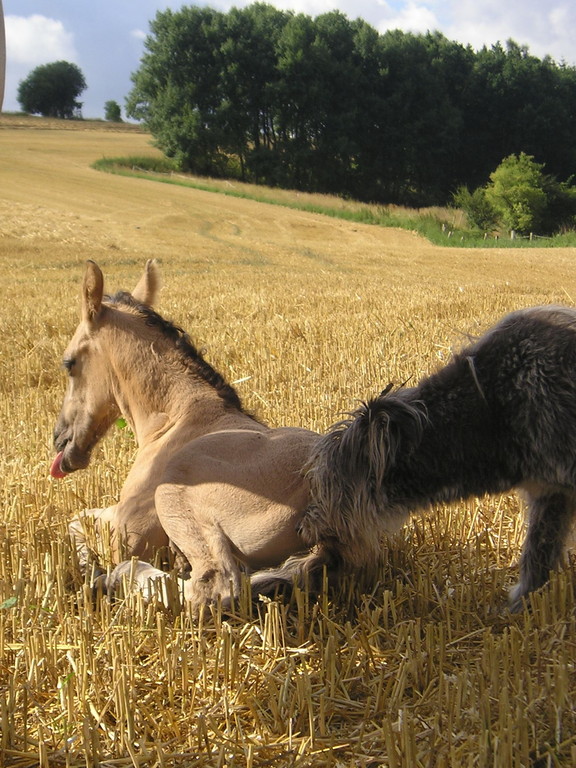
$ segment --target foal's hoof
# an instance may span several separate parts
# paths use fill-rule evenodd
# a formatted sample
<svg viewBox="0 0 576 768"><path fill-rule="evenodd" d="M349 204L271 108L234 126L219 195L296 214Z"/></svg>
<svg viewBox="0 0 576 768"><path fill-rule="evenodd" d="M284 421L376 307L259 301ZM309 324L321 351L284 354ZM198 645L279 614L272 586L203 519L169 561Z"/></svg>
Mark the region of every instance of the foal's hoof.
<svg viewBox="0 0 576 768"><path fill-rule="evenodd" d="M92 593L95 598L98 594L103 595L107 595L107 574L104 572L95 577L92 582Z"/></svg>
<svg viewBox="0 0 576 768"><path fill-rule="evenodd" d="M105 590L108 595L115 595L125 597L134 594L139 593L146 604L154 603L158 606L178 612L181 608L183 585L182 580L167 573L145 562L133 559L132 561L125 561L116 566L106 580Z"/></svg>

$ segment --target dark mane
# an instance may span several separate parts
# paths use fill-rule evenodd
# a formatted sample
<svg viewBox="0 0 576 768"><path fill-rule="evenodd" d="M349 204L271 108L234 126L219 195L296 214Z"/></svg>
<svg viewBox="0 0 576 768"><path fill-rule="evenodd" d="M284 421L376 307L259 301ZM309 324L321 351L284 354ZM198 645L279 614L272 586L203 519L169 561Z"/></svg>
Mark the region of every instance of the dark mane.
<svg viewBox="0 0 576 768"><path fill-rule="evenodd" d="M187 333L180 327L164 318L149 306L136 301L130 293L124 291L120 291L112 296L107 296L106 300L111 304L128 307L136 311L145 321L146 325L159 329L164 336L172 341L175 347L182 355L192 374L204 380L215 389L227 405L246 413L237 391L203 357L199 350L195 347Z"/></svg>

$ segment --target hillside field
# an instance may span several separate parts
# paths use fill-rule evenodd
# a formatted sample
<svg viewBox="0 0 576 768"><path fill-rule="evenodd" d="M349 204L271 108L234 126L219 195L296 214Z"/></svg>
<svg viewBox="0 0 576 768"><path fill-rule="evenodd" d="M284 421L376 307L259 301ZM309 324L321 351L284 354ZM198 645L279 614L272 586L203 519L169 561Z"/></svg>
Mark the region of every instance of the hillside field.
<svg viewBox="0 0 576 768"><path fill-rule="evenodd" d="M448 359L452 351L512 309L543 303L576 304L575 249L441 249L406 231L363 225L223 195L99 172L89 167L98 158L155 154L149 135L132 128L0 116L0 765L22 768L64 766L168 768L238 767L463 768L537 768L576 766L576 573L572 562L517 616L506 610L506 591L514 582L523 529L521 500L514 493L433 509L414 519L388 547L378 583L344 585L341 594L304 595L240 608L231 616L212 608L199 621L144 605L139 597L93 603L76 567L67 538L67 523L79 510L114 503L136 448L127 430L112 429L95 452L89 469L58 482L49 478L52 432L65 387L61 355L78 321L80 284L87 258L101 265L110 291L133 288L148 257L160 260L163 284L158 310L188 331L208 360L236 386L248 408L273 425L299 425L321 431L389 383L413 383Z"/></svg>

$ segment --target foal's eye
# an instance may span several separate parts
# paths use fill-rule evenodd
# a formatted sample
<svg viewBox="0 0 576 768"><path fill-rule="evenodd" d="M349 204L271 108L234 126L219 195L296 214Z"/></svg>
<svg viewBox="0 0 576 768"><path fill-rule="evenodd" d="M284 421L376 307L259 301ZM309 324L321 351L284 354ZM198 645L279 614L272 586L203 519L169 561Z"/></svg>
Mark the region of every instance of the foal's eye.
<svg viewBox="0 0 576 768"><path fill-rule="evenodd" d="M63 368L68 372L66 373L71 374L76 363L75 359L71 358L67 358L63 360Z"/></svg>

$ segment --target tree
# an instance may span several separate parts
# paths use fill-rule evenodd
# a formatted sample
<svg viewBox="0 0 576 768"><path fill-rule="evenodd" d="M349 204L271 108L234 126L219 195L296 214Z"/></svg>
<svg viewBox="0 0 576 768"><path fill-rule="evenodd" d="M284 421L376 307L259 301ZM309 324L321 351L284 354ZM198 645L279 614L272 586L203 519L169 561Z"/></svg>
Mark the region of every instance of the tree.
<svg viewBox="0 0 576 768"><path fill-rule="evenodd" d="M121 111L121 107L115 100L110 100L105 103L105 120L112 122L122 122Z"/></svg>
<svg viewBox="0 0 576 768"><path fill-rule="evenodd" d="M67 119L79 117L82 104L77 101L78 96L86 89L87 85L83 74L77 65L64 61L58 61L53 63L38 66L31 72L25 80L21 81L18 90L18 100L23 110L28 113Z"/></svg>
<svg viewBox="0 0 576 768"><path fill-rule="evenodd" d="M453 201L455 205L463 210L467 217L470 224L482 231L487 232L494 230L497 226L498 222L498 217L495 210L487 198L486 191L484 188L477 188L472 192L466 187L462 185L453 196Z"/></svg>
<svg viewBox="0 0 576 768"><path fill-rule="evenodd" d="M505 158L490 176L490 183L471 192L468 187L462 186L453 195L453 203L465 212L471 225L485 232L500 228L505 228L523 233L536 231L540 234L553 234L563 230L573 229L576 222L576 188L571 177L568 181L560 182L552 175L544 174L544 165L535 162L532 156L521 153Z"/></svg>
<svg viewBox="0 0 576 768"><path fill-rule="evenodd" d="M547 196L547 204L543 226L543 232L548 233L559 232L569 230L573 230L576 224L576 187L573 186L573 179L563 182L558 182L554 176L545 176L545 189Z"/></svg>
<svg viewBox="0 0 576 768"><path fill-rule="evenodd" d="M463 151L459 164L464 174L462 181L472 188L486 183L489 174L504 157L523 152L545 161L548 172L560 175L576 167L576 146L573 128L576 111L576 70L564 64L558 65L548 57L540 60L530 54L526 48L509 39L505 46L498 44L475 53L473 69L468 78L463 105L464 124L462 129Z"/></svg>
<svg viewBox="0 0 576 768"><path fill-rule="evenodd" d="M547 196L544 188L545 184L544 166L536 162L532 156L521 153L517 155L511 155L503 160L496 170L490 176L490 182L486 189L486 198L496 212L505 227L523 233L538 230L543 221L547 202Z"/></svg>
<svg viewBox="0 0 576 768"><path fill-rule="evenodd" d="M221 48L224 41L224 14L207 7L184 7L177 11L159 11L150 25L151 31L145 42L146 52L142 59L140 69L132 77L134 86L127 100L126 109L128 115L144 121L161 149L184 169L200 173L218 173L219 166L227 161L221 150L223 140L219 126L218 111L222 101L221 76Z"/></svg>
<svg viewBox="0 0 576 768"><path fill-rule="evenodd" d="M266 4L255 3L243 9L232 8L224 19L220 66L220 83L222 99L217 114L219 128L222 132L223 150L239 158L241 177L245 178L247 172L254 178L269 181L275 177L267 172L268 159L277 145L274 108L278 97L278 79L276 69L276 53L277 41L288 17L286 13ZM250 167L246 168L249 157Z"/></svg>
<svg viewBox="0 0 576 768"><path fill-rule="evenodd" d="M471 68L472 52L457 43L451 43L439 32L417 35L392 29L382 36L384 70L381 87L381 141L385 146L382 158L383 166L377 170L388 189L388 199L410 205L426 205L443 203L448 196L451 189L465 181L459 174L460 147L462 138L461 95Z"/></svg>
<svg viewBox="0 0 576 768"><path fill-rule="evenodd" d="M348 85L355 73L353 58L353 32L350 22L337 10L313 19L303 14L296 15L288 21L278 42L278 58L277 69L279 74L277 118L280 147L284 167L293 184L302 189L327 192L344 191L342 184L347 184L346 172L349 168L349 158L354 137L354 131L349 122L349 116L355 112L357 90Z"/></svg>

